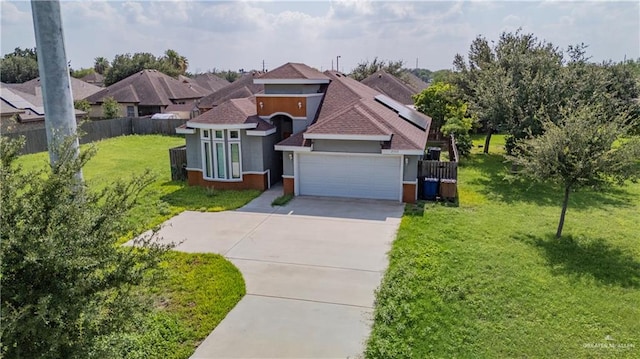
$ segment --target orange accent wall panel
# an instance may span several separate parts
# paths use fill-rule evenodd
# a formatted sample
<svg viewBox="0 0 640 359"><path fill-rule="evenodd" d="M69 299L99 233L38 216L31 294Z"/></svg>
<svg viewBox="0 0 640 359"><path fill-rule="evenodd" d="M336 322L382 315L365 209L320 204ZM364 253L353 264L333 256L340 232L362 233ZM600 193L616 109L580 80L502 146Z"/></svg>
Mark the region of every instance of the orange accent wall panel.
<svg viewBox="0 0 640 359"><path fill-rule="evenodd" d="M192 186L199 186L227 190L234 190L255 189L263 191L268 188L268 181L267 174L243 174L243 180L239 182L233 182L209 180L205 180L202 175L202 172L198 171L188 171L188 184Z"/></svg>
<svg viewBox="0 0 640 359"><path fill-rule="evenodd" d="M268 97L256 96L256 102L257 112L259 116L270 116L275 113L280 112L287 113L294 117L306 117L306 97Z"/></svg>
<svg viewBox="0 0 640 359"><path fill-rule="evenodd" d="M283 178L283 194L287 195L288 194L294 194L294 179L292 178Z"/></svg>
<svg viewBox="0 0 640 359"><path fill-rule="evenodd" d="M408 203L415 203L416 199L416 184L403 184L403 202Z"/></svg>

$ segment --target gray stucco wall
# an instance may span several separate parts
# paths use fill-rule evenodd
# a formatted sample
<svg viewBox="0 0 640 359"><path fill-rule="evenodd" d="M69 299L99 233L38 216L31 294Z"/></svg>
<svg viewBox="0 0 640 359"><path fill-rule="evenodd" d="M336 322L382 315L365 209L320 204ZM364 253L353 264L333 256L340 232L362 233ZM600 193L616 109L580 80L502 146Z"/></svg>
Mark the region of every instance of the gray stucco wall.
<svg viewBox="0 0 640 359"><path fill-rule="evenodd" d="M292 121L293 129L292 134L296 134L305 130L309 125L311 121L310 120L298 119L293 119Z"/></svg>
<svg viewBox="0 0 640 359"><path fill-rule="evenodd" d="M187 152L187 167L193 169L202 169L201 151L200 147L199 130L197 130L195 134L189 134L185 135Z"/></svg>
<svg viewBox="0 0 640 359"><path fill-rule="evenodd" d="M274 148L277 141L277 136L274 132L274 134L264 137L259 137L262 142L263 164L264 170L270 169L270 179L272 184L280 180L279 171L278 169L281 164L279 164L279 157L276 152Z"/></svg>
<svg viewBox="0 0 640 359"><path fill-rule="evenodd" d="M242 166L243 171L250 171L261 172L265 170L263 163L263 148L262 141L263 137L255 136L249 136L246 134L246 130L241 130L241 135Z"/></svg>
<svg viewBox="0 0 640 359"><path fill-rule="evenodd" d="M283 175L293 176L294 174L294 167L293 163L294 161L289 159L289 155L293 155L293 151L283 151Z"/></svg>
<svg viewBox="0 0 640 359"><path fill-rule="evenodd" d="M406 164L404 164L404 169L403 180L406 181L413 181L417 178L418 168L418 161L421 156L409 156L405 155L404 157L409 159L409 162Z"/></svg>
<svg viewBox="0 0 640 359"><path fill-rule="evenodd" d="M332 152L341 152L364 153L381 153L381 150L379 141L360 141L338 140L321 140L317 139L314 140L313 151Z"/></svg>
<svg viewBox="0 0 640 359"><path fill-rule="evenodd" d="M323 96L310 96L312 97L307 97L306 104L307 117L309 120L308 125L314 120L315 116L315 115L322 100Z"/></svg>
<svg viewBox="0 0 640 359"><path fill-rule="evenodd" d="M299 84L295 85L291 84L265 84L265 94L304 94L317 93L320 88L320 85L307 85Z"/></svg>

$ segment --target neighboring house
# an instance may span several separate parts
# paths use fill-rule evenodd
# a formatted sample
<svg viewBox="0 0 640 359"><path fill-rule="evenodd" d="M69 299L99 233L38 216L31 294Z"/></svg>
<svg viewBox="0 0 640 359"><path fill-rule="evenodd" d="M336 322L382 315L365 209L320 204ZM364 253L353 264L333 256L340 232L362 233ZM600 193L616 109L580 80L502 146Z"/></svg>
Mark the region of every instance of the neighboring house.
<svg viewBox="0 0 640 359"><path fill-rule="evenodd" d="M406 72L402 74L402 78L398 78L382 70L380 70L361 81L364 84L380 92L405 105L414 105L413 95L417 94L427 87L428 85L410 73ZM418 81L423 83L424 87L420 88L421 85ZM411 82L406 82L402 79L411 80ZM410 79L409 75L415 77L415 79Z"/></svg>
<svg viewBox="0 0 640 359"><path fill-rule="evenodd" d="M173 114L177 116L177 118L186 120L191 119L199 115L200 111L196 103L186 103L184 104L171 104L165 109L165 113L169 114Z"/></svg>
<svg viewBox="0 0 640 359"><path fill-rule="evenodd" d="M143 70L107 87L87 98L92 106L90 117L103 117L102 106L106 98L112 97L117 101L120 107L120 116L133 117L149 116L158 113L164 113L167 107L172 104L183 104L192 103L209 94L209 92L196 85L182 82L156 70Z"/></svg>
<svg viewBox="0 0 640 359"><path fill-rule="evenodd" d="M102 88L85 82L77 78L70 77L70 81L73 99L75 101L82 100L102 90ZM40 98L42 98L42 88L39 77L26 82L17 84L4 84L12 89Z"/></svg>
<svg viewBox="0 0 640 359"><path fill-rule="evenodd" d="M103 87L104 85L104 77L103 75L96 72L93 72L79 79L85 82L99 87Z"/></svg>
<svg viewBox="0 0 640 359"><path fill-rule="evenodd" d="M0 111L0 115L2 122L2 131L18 131L34 127L33 123L38 127L38 123L44 126L45 115L42 94L38 91L38 96L16 90L14 84L0 83L0 101L2 105ZM75 110L76 121L84 117L86 113L79 110Z"/></svg>
<svg viewBox="0 0 640 359"><path fill-rule="evenodd" d="M417 164L424 154L431 119L338 72L328 71L322 73L303 64L288 63L252 80L255 84L264 86L264 92L250 97L228 100L177 128L177 132L186 135L188 184L227 189L266 189L282 179L284 194L386 199L413 203L417 198Z"/></svg>
<svg viewBox="0 0 640 359"><path fill-rule="evenodd" d="M264 86L258 83L254 83L254 79L263 74L259 72L253 71L244 74L233 82L213 93L203 98L198 102L198 106L203 113L215 107L228 100L238 98L243 98L251 96L264 90Z"/></svg>
<svg viewBox="0 0 640 359"><path fill-rule="evenodd" d="M420 78L409 71L404 70L401 74L399 79L417 93L421 92L429 86L429 84Z"/></svg>
<svg viewBox="0 0 640 359"><path fill-rule="evenodd" d="M179 76L179 80L190 83L195 84L201 87L206 89L212 93L220 90L230 84L230 82L212 73L203 73L191 78L184 76Z"/></svg>

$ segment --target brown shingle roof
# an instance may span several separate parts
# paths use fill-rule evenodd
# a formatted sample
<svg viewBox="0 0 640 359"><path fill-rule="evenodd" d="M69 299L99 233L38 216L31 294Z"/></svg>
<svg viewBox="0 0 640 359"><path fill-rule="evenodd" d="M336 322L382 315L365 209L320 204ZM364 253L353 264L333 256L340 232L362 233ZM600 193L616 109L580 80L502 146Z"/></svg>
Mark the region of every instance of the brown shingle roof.
<svg viewBox="0 0 640 359"><path fill-rule="evenodd" d="M304 64L298 63L287 63L283 65L260 76L260 79L295 79L318 80L328 80L329 78L322 73L317 70L310 67Z"/></svg>
<svg viewBox="0 0 640 359"><path fill-rule="evenodd" d="M199 123L223 125L244 124L254 123L257 124L257 129L262 130L267 130L273 128L273 126L258 117L255 102L255 98L241 98L237 99L231 99L219 105L189 121L189 123Z"/></svg>
<svg viewBox="0 0 640 359"><path fill-rule="evenodd" d="M380 92L405 105L413 105L414 103L412 96L418 92L413 89L399 79L383 70L380 70L361 81L362 83Z"/></svg>
<svg viewBox="0 0 640 359"><path fill-rule="evenodd" d="M104 99L111 96L118 102L136 102L140 105L145 106L166 106L178 100L193 100L201 98L206 95L201 88L188 84L184 83L156 70L143 70L124 79L102 90L87 98L93 104L102 103Z"/></svg>
<svg viewBox="0 0 640 359"><path fill-rule="evenodd" d="M199 102L198 106L202 109L208 109L217 106L230 99L248 97L259 92L264 91L264 85L253 83L254 78L260 74L256 72L252 72L244 75L232 83L213 93L202 98Z"/></svg>
<svg viewBox="0 0 640 359"><path fill-rule="evenodd" d="M102 90L102 88L88 83L84 81L71 77L70 80L73 98L75 100L82 100ZM39 77L26 82L18 84L5 84L10 88L41 98L42 96L40 79Z"/></svg>
<svg viewBox="0 0 640 359"><path fill-rule="evenodd" d="M422 151L426 145L428 129L420 129L405 119L401 117L392 109L375 100L380 93L353 79L336 72L324 72L331 80L324 97L317 120L307 129L306 133L367 135L392 134L391 142L387 144L387 148L401 150L417 150ZM421 116L430 123L430 117L415 112L415 116ZM407 111L415 111L408 108Z"/></svg>
<svg viewBox="0 0 640 359"><path fill-rule="evenodd" d="M204 73L198 75L194 78L181 77L181 80L196 84L208 90L212 93L222 89L230 84L230 82L212 73Z"/></svg>

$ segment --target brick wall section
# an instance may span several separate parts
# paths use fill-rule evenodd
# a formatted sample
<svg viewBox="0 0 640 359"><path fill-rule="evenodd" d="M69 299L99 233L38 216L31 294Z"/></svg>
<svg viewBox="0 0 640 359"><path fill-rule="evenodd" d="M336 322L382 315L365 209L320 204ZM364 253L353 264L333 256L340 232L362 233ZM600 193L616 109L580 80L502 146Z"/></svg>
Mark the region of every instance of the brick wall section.
<svg viewBox="0 0 640 359"><path fill-rule="evenodd" d="M268 185L268 181L267 174L243 174L243 181L239 182L233 182L209 180L205 180L202 175L202 172L198 171L188 171L188 184L191 186L195 186L212 187L217 189L230 190L234 190L255 189L263 191L267 189Z"/></svg>
<svg viewBox="0 0 640 359"><path fill-rule="evenodd" d="M402 198L403 202L408 203L415 203L416 199L416 184L403 184L403 194Z"/></svg>
<svg viewBox="0 0 640 359"><path fill-rule="evenodd" d="M285 195L290 194L294 194L294 179L292 178L283 178L283 194Z"/></svg>

